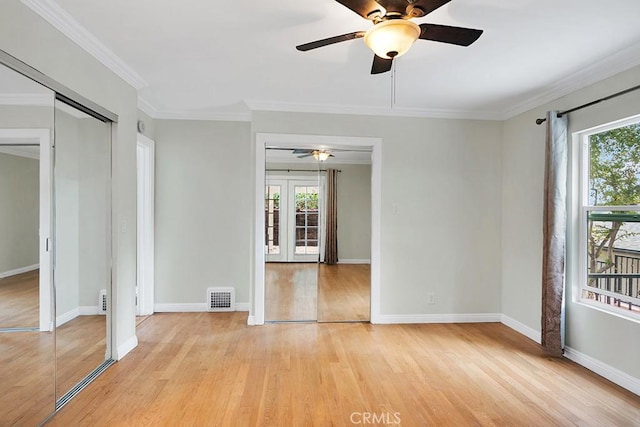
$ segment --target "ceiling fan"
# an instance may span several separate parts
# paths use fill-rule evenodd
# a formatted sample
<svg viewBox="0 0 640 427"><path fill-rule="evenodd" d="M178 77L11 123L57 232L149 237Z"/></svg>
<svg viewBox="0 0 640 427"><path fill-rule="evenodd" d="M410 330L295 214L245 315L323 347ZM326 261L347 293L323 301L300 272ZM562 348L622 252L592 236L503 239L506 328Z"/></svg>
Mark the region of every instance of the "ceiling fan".
<svg viewBox="0 0 640 427"><path fill-rule="evenodd" d="M329 150L321 149L294 149L291 154L297 155L298 158L304 158L313 156L316 160L323 161L327 160L330 157L335 157Z"/></svg>
<svg viewBox="0 0 640 427"><path fill-rule="evenodd" d="M379 74L389 71L392 67L393 59L405 54L417 39L428 40L468 47L479 38L483 31L481 30L426 23L418 25L409 19L422 17L432 12L452 0L335 0L364 18L373 22L374 26L366 31L358 31L315 41L296 46L299 51L306 51L341 42L355 39L364 38L364 42L374 53L371 74Z"/></svg>

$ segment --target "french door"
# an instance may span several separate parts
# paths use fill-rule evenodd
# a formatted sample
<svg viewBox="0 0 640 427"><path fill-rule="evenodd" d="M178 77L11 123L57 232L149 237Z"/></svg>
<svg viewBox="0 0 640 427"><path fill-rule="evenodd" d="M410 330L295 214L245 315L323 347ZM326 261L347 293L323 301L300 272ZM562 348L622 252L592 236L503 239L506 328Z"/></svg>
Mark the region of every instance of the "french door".
<svg viewBox="0 0 640 427"><path fill-rule="evenodd" d="M265 253L267 262L318 262L321 251L321 225L320 216L321 188L316 180L290 179L268 179L265 191Z"/></svg>

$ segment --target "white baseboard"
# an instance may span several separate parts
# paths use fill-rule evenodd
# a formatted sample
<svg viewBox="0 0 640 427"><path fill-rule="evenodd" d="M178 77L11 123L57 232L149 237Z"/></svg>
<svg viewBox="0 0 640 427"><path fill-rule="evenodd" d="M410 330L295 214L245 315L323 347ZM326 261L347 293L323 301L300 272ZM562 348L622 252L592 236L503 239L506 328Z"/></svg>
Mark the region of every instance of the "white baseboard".
<svg viewBox="0 0 640 427"><path fill-rule="evenodd" d="M628 374L576 350L569 347L565 347L564 356L569 359L620 386L640 396L640 379L634 377Z"/></svg>
<svg viewBox="0 0 640 427"><path fill-rule="evenodd" d="M137 347L138 343L137 336L134 335L122 344L117 347L115 358L116 360L120 360L136 347Z"/></svg>
<svg viewBox="0 0 640 427"><path fill-rule="evenodd" d="M500 322L501 314L497 313L473 313L469 314L424 314L402 315L388 315L380 314L376 322L376 323L383 324L407 324L414 323L418 324L423 323L489 323Z"/></svg>
<svg viewBox="0 0 640 427"><path fill-rule="evenodd" d="M80 306L79 309L79 315L83 316L84 315L98 315L99 313L99 309L97 305L95 306Z"/></svg>
<svg viewBox="0 0 640 427"><path fill-rule="evenodd" d="M534 329L502 313L500 322L503 324L525 336L539 344L541 343L541 332Z"/></svg>
<svg viewBox="0 0 640 427"><path fill-rule="evenodd" d="M39 264L35 264L28 266L19 268L0 273L0 279L20 274L39 269Z"/></svg>
<svg viewBox="0 0 640 427"><path fill-rule="evenodd" d="M369 259L339 259L337 264L371 264L371 260Z"/></svg>
<svg viewBox="0 0 640 427"><path fill-rule="evenodd" d="M236 302L235 307L235 311L242 312L249 312L250 310L250 303L246 302L247 303L240 303Z"/></svg>
<svg viewBox="0 0 640 427"><path fill-rule="evenodd" d="M75 308L64 313L60 315L56 316L56 327L58 327L74 319L80 315L80 311L78 307Z"/></svg>
<svg viewBox="0 0 640 427"><path fill-rule="evenodd" d="M255 321L255 317L253 315L249 315L247 319L247 325L250 326L254 326L256 325Z"/></svg>
<svg viewBox="0 0 640 427"><path fill-rule="evenodd" d="M175 304L171 303L165 304L159 303L161 304L154 304L154 312L207 312L207 303L179 303ZM236 311L249 311L250 305L249 303L236 303Z"/></svg>

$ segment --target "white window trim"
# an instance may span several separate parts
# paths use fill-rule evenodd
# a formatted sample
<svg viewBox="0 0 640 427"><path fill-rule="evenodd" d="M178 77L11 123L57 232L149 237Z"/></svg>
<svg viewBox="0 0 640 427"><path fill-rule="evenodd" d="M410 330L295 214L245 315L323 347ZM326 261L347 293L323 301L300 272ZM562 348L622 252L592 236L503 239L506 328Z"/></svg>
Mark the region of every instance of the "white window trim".
<svg viewBox="0 0 640 427"><path fill-rule="evenodd" d="M588 257L586 249L587 245L587 215L589 211L636 211L640 214L640 206L588 206L589 190L588 181L585 177L589 167L589 156L588 145L590 136L596 134L638 123L640 122L640 114L631 117L577 132L573 135L574 148L577 144L577 152L574 156L577 172L574 178L573 188L576 190L573 204L576 208L577 215L571 222L573 229L578 231L577 242L578 251L575 265L579 271L573 276L578 278L578 283L574 285L573 301L580 304L629 320L640 322L640 314L626 309L619 309L613 306L583 297L583 291L594 290L587 286L587 275ZM620 298L620 294L604 290L598 290L597 293L613 297ZM640 305L640 298L622 296L627 300Z"/></svg>

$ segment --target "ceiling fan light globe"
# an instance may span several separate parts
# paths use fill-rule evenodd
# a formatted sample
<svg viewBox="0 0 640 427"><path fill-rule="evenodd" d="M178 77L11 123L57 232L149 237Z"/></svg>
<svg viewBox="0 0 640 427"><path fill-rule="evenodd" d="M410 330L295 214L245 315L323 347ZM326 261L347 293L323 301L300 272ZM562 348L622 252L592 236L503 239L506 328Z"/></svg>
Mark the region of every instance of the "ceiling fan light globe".
<svg viewBox="0 0 640 427"><path fill-rule="evenodd" d="M315 159L321 162L325 161L329 158L331 154L329 152L323 151L314 151L312 154Z"/></svg>
<svg viewBox="0 0 640 427"><path fill-rule="evenodd" d="M402 19L394 19L381 22L372 27L365 33L364 40L365 44L378 56L385 59L393 59L401 56L408 51L421 34L421 28L414 22Z"/></svg>

